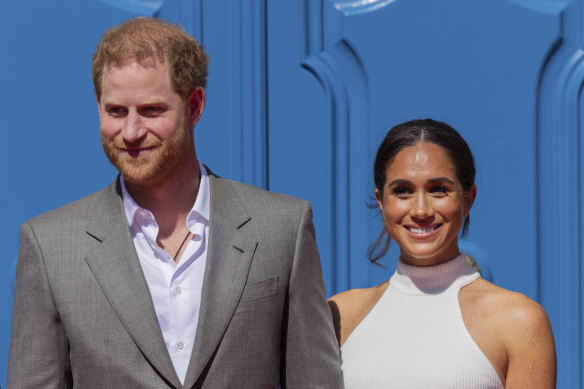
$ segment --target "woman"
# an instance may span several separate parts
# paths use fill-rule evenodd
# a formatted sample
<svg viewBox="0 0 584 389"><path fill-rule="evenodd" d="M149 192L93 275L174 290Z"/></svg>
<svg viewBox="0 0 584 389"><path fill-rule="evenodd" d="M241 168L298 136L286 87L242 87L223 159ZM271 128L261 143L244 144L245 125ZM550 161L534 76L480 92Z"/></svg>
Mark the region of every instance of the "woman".
<svg viewBox="0 0 584 389"><path fill-rule="evenodd" d="M555 388L556 358L552 332L546 313L537 303L522 295L498 287L483 279L468 263L458 247L458 235L461 229L464 236L469 224L469 213L476 195L474 159L468 146L456 130L445 124L428 119L411 121L397 126L389 131L379 148L374 165L375 196L384 220L384 230L368 253L373 263L386 253L391 237L399 246L401 252L396 272L389 280L373 288L351 290L332 297L330 301L340 346L346 389L411 388Z"/></svg>

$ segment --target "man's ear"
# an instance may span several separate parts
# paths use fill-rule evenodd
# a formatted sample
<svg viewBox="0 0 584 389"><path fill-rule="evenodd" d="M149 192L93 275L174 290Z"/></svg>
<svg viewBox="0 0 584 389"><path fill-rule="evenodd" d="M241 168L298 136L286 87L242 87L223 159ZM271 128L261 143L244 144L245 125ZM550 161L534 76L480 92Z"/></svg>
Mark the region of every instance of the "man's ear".
<svg viewBox="0 0 584 389"><path fill-rule="evenodd" d="M205 92L203 88L199 86L194 89L189 98L187 102L188 104L188 125L191 127L195 125L200 120L205 104Z"/></svg>
<svg viewBox="0 0 584 389"><path fill-rule="evenodd" d="M101 115L100 102L98 97L96 95L96 99L97 105L98 113L100 121L101 123Z"/></svg>

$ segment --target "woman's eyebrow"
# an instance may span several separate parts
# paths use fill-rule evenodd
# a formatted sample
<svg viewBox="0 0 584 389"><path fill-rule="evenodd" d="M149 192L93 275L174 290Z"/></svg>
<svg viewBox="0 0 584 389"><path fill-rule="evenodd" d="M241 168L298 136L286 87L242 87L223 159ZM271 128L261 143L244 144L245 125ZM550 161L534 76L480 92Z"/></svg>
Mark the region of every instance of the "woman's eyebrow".
<svg viewBox="0 0 584 389"><path fill-rule="evenodd" d="M398 179L394 180L388 184L389 187L397 185L403 185L401 184L407 185L411 185L412 183L411 181L404 179Z"/></svg>
<svg viewBox="0 0 584 389"><path fill-rule="evenodd" d="M433 178L426 181L429 183L443 183L445 182L451 185L455 185L455 182L452 180L446 177L439 177L437 178Z"/></svg>

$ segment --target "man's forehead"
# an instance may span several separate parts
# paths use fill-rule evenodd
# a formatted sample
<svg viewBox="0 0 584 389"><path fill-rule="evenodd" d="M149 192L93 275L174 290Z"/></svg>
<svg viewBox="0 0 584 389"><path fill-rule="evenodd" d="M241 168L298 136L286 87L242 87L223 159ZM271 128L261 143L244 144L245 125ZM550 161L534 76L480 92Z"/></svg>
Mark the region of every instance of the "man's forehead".
<svg viewBox="0 0 584 389"><path fill-rule="evenodd" d="M174 92L169 72L166 65L154 62L150 62L145 65L137 62L130 62L125 64L115 65L109 65L104 72L102 80L102 102L106 105L113 105L126 104L130 102L141 105L148 104L160 104L167 100L171 92Z"/></svg>
<svg viewBox="0 0 584 389"><path fill-rule="evenodd" d="M134 75L141 74L145 74L144 71L152 76L156 75L157 80L162 75L170 85L172 82L170 72L167 64L154 59L147 59L149 60L141 61L131 60L118 63L112 63L104 65L104 69L102 79L102 87L105 87L106 80L111 85L112 82L117 85L124 84L129 81L128 77L131 79Z"/></svg>
<svg viewBox="0 0 584 389"><path fill-rule="evenodd" d="M124 59L118 60L113 60L108 62L104 64L104 71L108 72L112 70L119 69L126 67L131 66L135 64L140 67L145 68L156 68L161 66L166 68L166 61L162 58L157 57L159 56L152 56L144 58L134 58L132 57Z"/></svg>

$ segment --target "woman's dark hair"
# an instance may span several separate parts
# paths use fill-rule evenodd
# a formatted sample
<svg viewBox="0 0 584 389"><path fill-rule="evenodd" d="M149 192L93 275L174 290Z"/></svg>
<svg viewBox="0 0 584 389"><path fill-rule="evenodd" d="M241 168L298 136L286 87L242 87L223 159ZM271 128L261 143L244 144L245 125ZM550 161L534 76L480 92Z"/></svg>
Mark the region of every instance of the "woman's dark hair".
<svg viewBox="0 0 584 389"><path fill-rule="evenodd" d="M374 184L382 198L386 177L386 170L393 161L396 155L404 148L421 143L432 143L441 147L449 157L455 168L456 177L462 185L464 193L468 193L474 183L476 170L472 153L468 145L458 132L447 124L430 119L407 121L394 127L388 132L378 149L374 164ZM384 226L382 231L377 238L370 246L367 254L370 261L374 263L386 254L390 244L390 238ZM468 229L470 216L467 215L464 219L461 237L465 235Z"/></svg>

